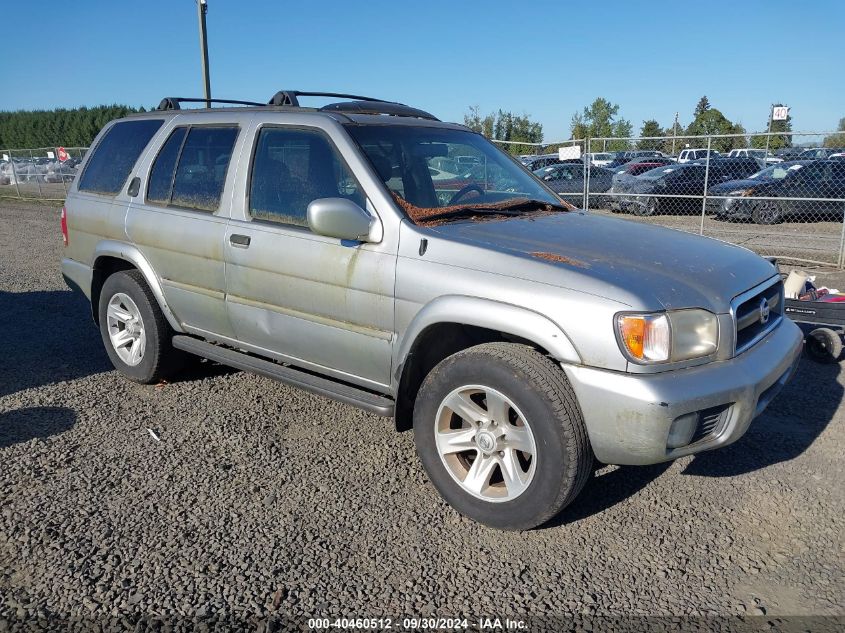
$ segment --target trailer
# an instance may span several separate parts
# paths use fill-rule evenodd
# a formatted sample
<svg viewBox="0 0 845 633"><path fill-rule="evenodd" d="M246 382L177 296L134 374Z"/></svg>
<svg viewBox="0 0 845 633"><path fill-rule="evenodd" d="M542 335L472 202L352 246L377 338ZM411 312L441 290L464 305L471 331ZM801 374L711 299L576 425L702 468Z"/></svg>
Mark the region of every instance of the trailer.
<svg viewBox="0 0 845 633"><path fill-rule="evenodd" d="M785 299L784 314L797 323L815 327L806 334L806 349L811 358L819 362L833 363L838 361L843 349L843 332L845 332L845 301L839 302L809 300Z"/></svg>

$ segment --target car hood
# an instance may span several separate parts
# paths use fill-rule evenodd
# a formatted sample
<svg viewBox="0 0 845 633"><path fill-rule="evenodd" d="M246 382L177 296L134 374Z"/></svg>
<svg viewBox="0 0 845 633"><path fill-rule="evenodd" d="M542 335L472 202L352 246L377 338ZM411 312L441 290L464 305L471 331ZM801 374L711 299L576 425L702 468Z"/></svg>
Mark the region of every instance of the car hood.
<svg viewBox="0 0 845 633"><path fill-rule="evenodd" d="M713 239L642 223L576 212L568 212L545 216L532 216L496 221L464 222L445 224L432 229L442 237L525 259L521 264L509 258L484 258L484 269L504 275L574 289L620 302L638 309L662 309L700 307L719 313L727 312L734 297L774 276L778 272L771 263L748 250Z"/></svg>
<svg viewBox="0 0 845 633"><path fill-rule="evenodd" d="M751 187L755 187L769 182L768 180L756 179L739 179L717 184L709 188L709 193L716 194L722 194L734 191L746 189Z"/></svg>

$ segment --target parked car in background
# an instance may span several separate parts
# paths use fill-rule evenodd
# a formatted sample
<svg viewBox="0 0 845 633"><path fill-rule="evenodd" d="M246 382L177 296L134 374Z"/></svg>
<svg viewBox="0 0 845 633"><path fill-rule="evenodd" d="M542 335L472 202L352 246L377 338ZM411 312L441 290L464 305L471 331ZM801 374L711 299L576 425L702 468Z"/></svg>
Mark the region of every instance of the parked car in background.
<svg viewBox="0 0 845 633"><path fill-rule="evenodd" d="M687 149L681 150L678 156L677 162L681 164L700 159L707 158L709 151L710 158L720 156L719 152L715 150L698 149Z"/></svg>
<svg viewBox="0 0 845 633"><path fill-rule="evenodd" d="M613 175L611 188L611 192L615 191L618 186L622 183L630 180L646 172L656 168L674 164L674 161L670 158L653 157L644 159L635 159L613 170Z"/></svg>
<svg viewBox="0 0 845 633"><path fill-rule="evenodd" d="M553 154L549 154L539 155L524 159L520 162L530 171L533 172L544 167L555 164L559 164L562 162L559 157L559 154L555 153ZM581 160L576 159L577 163Z"/></svg>
<svg viewBox="0 0 845 633"><path fill-rule="evenodd" d="M615 155L611 153L605 152L594 152L584 155L588 157L591 164L597 166L601 167L605 167L609 164L615 159Z"/></svg>
<svg viewBox="0 0 845 633"><path fill-rule="evenodd" d="M845 148L813 148L802 151L798 158L802 159L825 159L830 157L831 155L845 152Z"/></svg>
<svg viewBox="0 0 845 633"><path fill-rule="evenodd" d="M585 189L585 165L576 163L569 163L545 167L535 171L534 174L563 199L578 206ZM590 194L607 192L611 188L613 171L600 167L591 167L589 171L589 190ZM597 198L595 202L597 206L600 202Z"/></svg>
<svg viewBox="0 0 845 633"><path fill-rule="evenodd" d="M727 156L732 158L745 157L750 157L768 163L780 162L784 159L766 153L766 150L762 149L746 148L739 148L737 149L732 149Z"/></svg>
<svg viewBox="0 0 845 633"><path fill-rule="evenodd" d="M802 153L803 149L799 147L786 147L777 149L774 153L775 156L785 161L789 161L799 159L800 154Z"/></svg>
<svg viewBox="0 0 845 633"><path fill-rule="evenodd" d="M707 196L715 196L711 198L708 197L707 210L718 217L730 217L734 215L742 215L739 208L747 202L741 197L747 189L769 181L781 180L812 162L808 160L795 160L793 161L783 161L775 165L769 166L743 179L736 179L716 184L709 188Z"/></svg>
<svg viewBox="0 0 845 633"><path fill-rule="evenodd" d="M732 158L712 159L709 166L691 163L661 167L646 172L626 183L620 183L610 198L610 207L614 210L629 211L641 216L649 216L659 213L684 212L701 212L706 183L722 182L746 177L759 169L759 164L755 159Z"/></svg>
<svg viewBox="0 0 845 633"><path fill-rule="evenodd" d="M799 170L788 170L784 178L759 181L743 189L732 188L730 195L736 196L735 201L720 215L732 219L752 219L756 224L769 225L778 223L788 218L810 220L834 218L841 221L845 207L845 160L823 160L801 161L803 165Z"/></svg>

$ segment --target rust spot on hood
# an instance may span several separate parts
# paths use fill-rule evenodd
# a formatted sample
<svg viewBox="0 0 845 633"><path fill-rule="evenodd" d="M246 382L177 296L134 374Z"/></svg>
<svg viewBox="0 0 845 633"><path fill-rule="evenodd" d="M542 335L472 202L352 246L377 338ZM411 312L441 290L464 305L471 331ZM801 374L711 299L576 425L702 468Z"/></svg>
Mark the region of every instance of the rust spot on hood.
<svg viewBox="0 0 845 633"><path fill-rule="evenodd" d="M589 268L589 264L585 262L568 257L553 253L547 252L541 252L532 252L531 255L535 257L558 263L564 264L579 268Z"/></svg>
<svg viewBox="0 0 845 633"><path fill-rule="evenodd" d="M481 219L486 220L511 218L515 216L506 213L498 214L492 213L488 211L499 209L505 210L515 204L531 202L528 198L516 198L495 203L462 204L442 207L417 207L394 192L390 191L396 202L405 212L412 221L418 226L431 227L437 226L453 220L453 218L441 217L457 210L468 211L466 218L474 221ZM549 215L562 212L550 204L546 209L540 208L536 211L526 212L525 216ZM561 199L560 206L565 206L569 210L576 210L574 206ZM472 208L485 211L474 216L471 213Z"/></svg>

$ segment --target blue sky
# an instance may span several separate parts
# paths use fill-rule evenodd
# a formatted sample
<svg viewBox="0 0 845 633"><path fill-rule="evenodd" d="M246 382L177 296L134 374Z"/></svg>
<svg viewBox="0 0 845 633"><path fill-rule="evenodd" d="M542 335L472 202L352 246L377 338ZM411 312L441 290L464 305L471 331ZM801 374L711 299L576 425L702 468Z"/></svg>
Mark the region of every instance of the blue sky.
<svg viewBox="0 0 845 633"><path fill-rule="evenodd" d="M689 124L697 100L704 94L731 120L740 122L750 131L765 128L769 105L775 100L791 105L795 130L833 130L845 112L845 84L841 67L845 1L663 1L605 0L582 2L424 1L309 2L209 0L208 23L212 95L264 101L280 88L348 92L398 100L430 111L444 120L461 120L469 105L478 105L484 113L500 108L526 114L543 123L546 141L568 138L571 115L600 95L621 106L620 113L638 129L644 119L653 117L668 128L677 110L683 125ZM3 56L0 65L0 110L122 103L152 107L165 95L202 96L195 0L78 0L74 2L12 2L3 7Z"/></svg>

